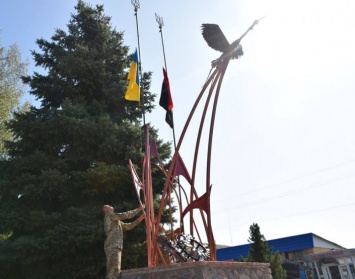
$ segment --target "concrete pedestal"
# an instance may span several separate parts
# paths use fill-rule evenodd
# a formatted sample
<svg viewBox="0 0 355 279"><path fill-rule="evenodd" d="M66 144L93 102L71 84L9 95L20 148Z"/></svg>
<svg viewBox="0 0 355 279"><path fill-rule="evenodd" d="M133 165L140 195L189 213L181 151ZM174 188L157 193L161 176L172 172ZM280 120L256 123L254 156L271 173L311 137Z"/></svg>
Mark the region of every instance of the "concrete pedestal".
<svg viewBox="0 0 355 279"><path fill-rule="evenodd" d="M122 270L120 279L233 279L272 279L271 272L268 263L222 262L190 262L186 263L173 264L162 266L145 268L126 270Z"/></svg>

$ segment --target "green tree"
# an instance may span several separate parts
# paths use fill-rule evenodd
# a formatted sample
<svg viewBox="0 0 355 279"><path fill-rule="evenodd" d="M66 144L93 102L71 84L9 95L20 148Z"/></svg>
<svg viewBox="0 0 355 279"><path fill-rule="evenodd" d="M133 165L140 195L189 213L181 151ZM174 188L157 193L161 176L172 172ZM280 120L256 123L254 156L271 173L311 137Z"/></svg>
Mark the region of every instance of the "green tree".
<svg viewBox="0 0 355 279"><path fill-rule="evenodd" d="M270 264L270 268L272 272L272 277L275 279L285 279L287 278L287 274L286 270L282 267L282 259L280 254L277 250L277 252L271 255Z"/></svg>
<svg viewBox="0 0 355 279"><path fill-rule="evenodd" d="M249 229L250 236L248 241L251 245L248 256L247 261L250 262L259 262L270 263L270 267L272 274L273 279L286 279L287 277L286 271L282 268L282 259L280 253L278 252L273 253L273 249L268 247L268 244L263 234L261 234L260 229L257 223L253 223Z"/></svg>
<svg viewBox="0 0 355 279"><path fill-rule="evenodd" d="M26 107L20 105L22 96L23 96L25 87L20 78L27 73L27 62L22 62L20 51L18 45L14 44L7 48L0 46L0 159L5 157L5 153L4 142L11 139L11 133L6 127L5 123L11 118L14 111L21 111Z"/></svg>
<svg viewBox="0 0 355 279"><path fill-rule="evenodd" d="M248 242L252 244L251 245L249 252L248 259L249 261L258 262L269 262L270 250L263 234L261 234L258 224L254 223L250 226L249 230L250 236L248 240Z"/></svg>
<svg viewBox="0 0 355 279"><path fill-rule="evenodd" d="M127 73L131 57L128 53L128 47L123 44L123 34L110 26L110 18L105 15L101 4L93 7L79 0L67 26L69 31L57 29L50 41L43 39L36 40L40 51L33 54L36 65L47 69L45 74L35 73L31 76L24 77L23 81L31 88L30 92L41 102L40 108L32 107L24 114L16 113L8 125L15 139L6 143L10 160L0 162L0 233L11 236L0 244L0 278L86 278L104 278L106 261L103 247L104 239L102 205L111 203L118 212L136 208L138 204L127 165L130 159L140 165L142 160L142 143L141 112L136 103L124 101ZM146 266L145 229L141 225L125 235L122 269ZM149 90L151 73L144 73L142 84L145 110L148 114L153 108L154 95ZM170 145L158 139L158 147L163 161L170 157ZM154 176L155 193L162 189L164 180L159 176ZM157 132L151 128L151 134L156 138Z"/></svg>

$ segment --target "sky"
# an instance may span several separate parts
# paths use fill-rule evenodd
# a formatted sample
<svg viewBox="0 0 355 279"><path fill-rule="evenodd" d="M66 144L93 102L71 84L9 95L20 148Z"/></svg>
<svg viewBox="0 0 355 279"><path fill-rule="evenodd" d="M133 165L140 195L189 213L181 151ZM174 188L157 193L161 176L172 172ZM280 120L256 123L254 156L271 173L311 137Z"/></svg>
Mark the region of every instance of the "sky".
<svg viewBox="0 0 355 279"><path fill-rule="evenodd" d="M161 39L155 13L164 19L163 35L167 64L174 107L175 134L178 140L189 113L207 77L211 61L219 57L220 53L208 47L201 35L201 23L215 23L220 26L229 42L235 41L256 19L265 16L242 41L244 56L230 62L223 81L216 117L212 155L211 181L213 185L211 197L212 224L216 243L228 245L238 245L247 243L250 225L257 222L267 240L311 232L347 248L355 248L354 230L355 196L355 108L355 38L354 34L355 18L355 2L351 0L303 0L295 1L273 0L223 0L219 1L205 0L183 1L141 0L138 15L142 69L154 72L150 90L159 95L161 90L163 59ZM56 28L65 29L76 4L75 0L58 1L38 0L29 1L15 0L10 1L0 0L1 7L0 12L1 44L5 47L17 42L21 50L23 59L30 61L29 73L40 70L35 67L29 50L38 50L35 41L40 38L50 39ZM137 46L136 21L130 0L87 0L91 5L104 4L105 14L112 17L111 24L119 31L124 31L124 43L130 47L132 53ZM159 130L159 136L166 141L173 141L172 131L164 121L165 112L158 104L157 97L155 110L145 118ZM190 127L180 152L188 168L191 168L198 116ZM197 192L201 196L205 190L205 157L201 156L197 177ZM35 103L33 96L26 95L25 99ZM201 154L206 154L206 145L202 146Z"/></svg>

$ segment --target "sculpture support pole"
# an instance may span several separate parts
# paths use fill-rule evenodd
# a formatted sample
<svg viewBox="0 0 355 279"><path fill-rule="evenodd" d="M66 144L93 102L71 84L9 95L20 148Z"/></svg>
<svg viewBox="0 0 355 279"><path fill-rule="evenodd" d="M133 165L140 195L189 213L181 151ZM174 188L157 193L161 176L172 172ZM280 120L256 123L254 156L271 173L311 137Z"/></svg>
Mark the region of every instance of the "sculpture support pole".
<svg viewBox="0 0 355 279"><path fill-rule="evenodd" d="M213 135L215 119L216 112L220 90L224 76L226 70L230 60L228 59L223 63L220 71L220 75L218 85L216 91L212 112L211 116L210 129L208 147L206 175L206 190L208 197L210 197L211 187L210 177L211 171L212 149ZM208 202L207 210L208 226L208 232L207 232L210 251L210 260L216 260L216 250L212 228L210 202Z"/></svg>
<svg viewBox="0 0 355 279"><path fill-rule="evenodd" d="M215 77L207 81L206 85L212 84L209 91L205 104L200 123L198 132L195 146L195 150L193 162L192 173L192 183L193 187L195 184L195 180L197 163L199 151L199 147L200 145L203 128L207 112L212 95L216 84L219 79L220 73L217 68L216 73L217 73ZM190 234L193 235L192 227L193 217L193 211L191 211L190 214ZM201 212L202 219L206 232L208 227L208 223L205 218L202 211ZM194 200L193 199L193 193L196 197L196 191L194 187L193 189L191 189L190 201ZM204 88L207 89L207 87ZM194 189L194 193L193 192Z"/></svg>
<svg viewBox="0 0 355 279"><path fill-rule="evenodd" d="M145 197L146 201L145 202L147 235L147 248L148 262L148 266L151 266L153 261L152 248L155 244L154 237L155 233L154 232L155 227L151 224L154 224L154 215L152 186L151 173L150 151L149 136L149 126L147 123L144 127L145 141L145 159L144 170L145 178L144 183L146 195Z"/></svg>

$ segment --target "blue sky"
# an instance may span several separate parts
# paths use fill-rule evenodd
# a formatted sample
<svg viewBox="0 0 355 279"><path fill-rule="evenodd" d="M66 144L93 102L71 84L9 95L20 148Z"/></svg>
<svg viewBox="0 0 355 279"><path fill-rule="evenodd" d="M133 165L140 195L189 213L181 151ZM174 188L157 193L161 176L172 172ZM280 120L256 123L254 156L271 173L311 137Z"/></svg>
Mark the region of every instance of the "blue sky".
<svg viewBox="0 0 355 279"><path fill-rule="evenodd" d="M354 2L345 0L333 1L229 0L216 1L208 0L183 1L141 0L138 16L140 26L141 56L143 70L153 72L152 91L160 95L163 60L159 30L153 14L158 13L164 20L163 31L169 76L174 103L174 117L178 138L195 99L200 91L210 69L210 61L218 57L219 53L208 47L201 36L200 27L202 23L218 23L230 42L239 37L255 19L266 16L242 41L244 56L239 60L231 61L226 73L219 100L214 137L211 178L213 185L211 200L213 227L217 243L231 245L247 243L249 226L257 222L266 238L270 239L312 232L348 248L355 248L353 216L355 212L355 131L354 127L355 111L355 71ZM16 42L20 47L23 58L30 61L29 73L36 70L29 51L37 49L35 40L41 38L50 39L56 28L65 29L76 2L72 0L60 1L36 0L32 1L2 0L0 14L1 42L5 47ZM129 0L87 0L94 5L100 3L104 4L106 15L112 16L112 26L125 33L124 41L133 51L137 45L136 28L133 8ZM159 129L161 138L172 142L171 130L164 120L165 114L157 101L157 109L145 118ZM192 128L180 153L190 167L194 143L194 132ZM201 196L204 192L204 162L197 178L201 180L197 189ZM25 96L32 102L33 97Z"/></svg>

